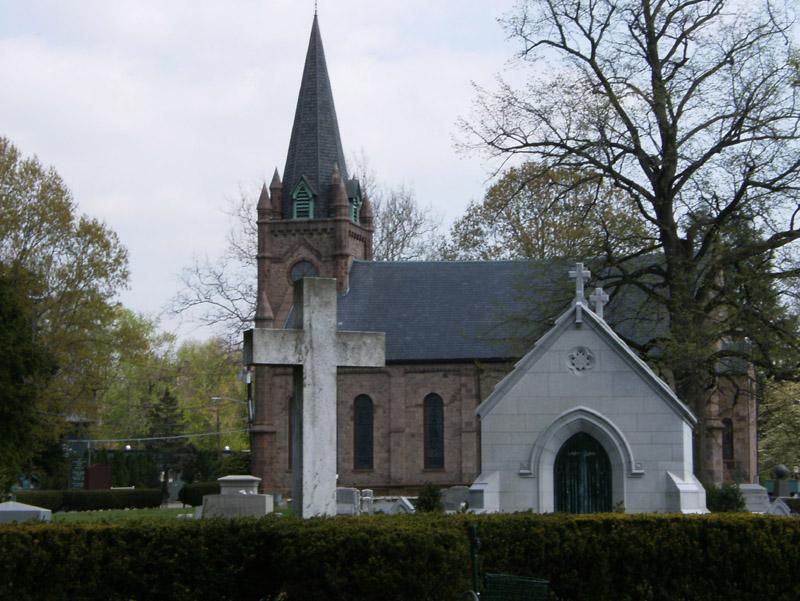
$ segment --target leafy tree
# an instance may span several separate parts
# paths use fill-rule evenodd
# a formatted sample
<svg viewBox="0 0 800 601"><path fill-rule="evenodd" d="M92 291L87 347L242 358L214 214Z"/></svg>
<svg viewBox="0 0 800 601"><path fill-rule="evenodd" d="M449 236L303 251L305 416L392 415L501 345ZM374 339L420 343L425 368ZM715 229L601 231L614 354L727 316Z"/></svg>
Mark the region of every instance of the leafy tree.
<svg viewBox="0 0 800 601"><path fill-rule="evenodd" d="M114 318L106 334L112 350L106 358L106 376L98 395L99 421L93 433L100 438L120 438L145 436L149 427L148 412L151 405L156 403L164 388L175 384L176 375L174 335L159 331L157 322L122 307L117 307L114 312Z"/></svg>
<svg viewBox="0 0 800 601"><path fill-rule="evenodd" d="M112 230L100 221L78 213L77 206L64 182L53 168L46 168L34 157L25 159L8 139L0 137L0 260L12 267L26 270L42 283L37 296L32 317L40 339L60 369L41 393L42 408L51 413L78 413L91 418L95 414L97 395L104 385L106 358L112 350L112 342L106 334L114 318L115 294L128 283L127 253ZM60 430L55 422L49 430L55 434Z"/></svg>
<svg viewBox="0 0 800 601"><path fill-rule="evenodd" d="M546 170L565 169L595 176L598 186L610 186L625 196L657 236L635 251L609 249L604 258L613 294L626 284L641 290L669 325L668 331L643 341L627 340L645 355L659 349L659 367L699 418L695 466L707 480L718 480L706 465L708 405L714 396L720 365L740 359L779 378L796 377L798 362L795 321L786 315L786 298L798 273L793 244L798 239L798 185L800 181L800 106L788 35L792 21L773 5L732 3L726 0L594 0L525 0L503 21L510 36L521 42L520 63L549 68L536 70L523 91L502 82L497 92L480 91L474 120L463 123L474 144L498 156L523 154Z"/></svg>
<svg viewBox="0 0 800 601"><path fill-rule="evenodd" d="M162 480L162 493L166 499L167 491L167 479L169 474L179 472L188 458L189 451L187 447L186 438L177 438L185 433L184 417L177 398L166 386L158 401L149 406L148 417L149 426L148 435L159 439L147 442L147 448L152 457L157 458L157 463L164 476Z"/></svg>
<svg viewBox="0 0 800 601"><path fill-rule="evenodd" d="M40 391L52 375L52 362L35 335L33 294L29 278L18 270L10 270L0 263L0 494L4 493L29 463L34 453L37 425L42 417Z"/></svg>
<svg viewBox="0 0 800 601"><path fill-rule="evenodd" d="M763 397L759 410L759 466L762 474L770 474L772 469L781 463L792 469L796 466L800 466L800 446L798 446L798 433L800 433L800 384L793 382L778 383L768 380L763 387Z"/></svg>
<svg viewBox="0 0 800 601"><path fill-rule="evenodd" d="M536 163L528 162L519 167L512 167L491 187L481 203L470 203L464 215L453 224L445 251L446 258L463 260L542 259L557 257L591 257L603 255L609 247L614 251L641 247L649 238L646 226L639 220L634 207L626 203L627 198L595 185L590 176L587 180L578 174L563 170L544 172ZM603 194L603 199L594 198L597 193Z"/></svg>
<svg viewBox="0 0 800 601"><path fill-rule="evenodd" d="M247 407L244 401L243 385L237 377L241 367L241 355L230 348L222 338L213 338L203 342L187 342L178 349L176 356L177 375L175 389L185 411L187 426L190 432L227 432L233 430L244 430L247 426ZM199 449L214 449L219 452L226 445L234 449L244 448L249 444L245 432L195 438L193 444Z"/></svg>

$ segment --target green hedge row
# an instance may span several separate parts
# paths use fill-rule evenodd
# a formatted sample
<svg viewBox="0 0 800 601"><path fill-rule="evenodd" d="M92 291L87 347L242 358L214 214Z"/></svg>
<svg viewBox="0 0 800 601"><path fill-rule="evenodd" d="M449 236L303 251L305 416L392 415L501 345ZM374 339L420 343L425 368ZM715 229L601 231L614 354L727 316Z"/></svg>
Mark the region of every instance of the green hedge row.
<svg viewBox="0 0 800 601"><path fill-rule="evenodd" d="M581 516L517 514L485 516L416 515L302 520L274 517L258 520L215 520L167 523L129 523L117 525L29 525L0 527L0 599L31 600L69 599L80 600L242 600L335 601L454 600L468 587L470 570L467 524L477 522L481 541L481 573L500 572L549 578L561 601L794 601L800 597L800 520L747 515L681 516L633 516L615 515Z"/></svg>
<svg viewBox="0 0 800 601"><path fill-rule="evenodd" d="M160 489L106 490L40 490L20 491L15 494L18 502L24 503L57 511L83 511L109 509L144 508L160 506L162 499L162 493Z"/></svg>
<svg viewBox="0 0 800 601"><path fill-rule="evenodd" d="M179 493L178 499L185 504L193 507L202 505L202 499L204 495L220 494L220 484L216 481L202 482L185 484Z"/></svg>

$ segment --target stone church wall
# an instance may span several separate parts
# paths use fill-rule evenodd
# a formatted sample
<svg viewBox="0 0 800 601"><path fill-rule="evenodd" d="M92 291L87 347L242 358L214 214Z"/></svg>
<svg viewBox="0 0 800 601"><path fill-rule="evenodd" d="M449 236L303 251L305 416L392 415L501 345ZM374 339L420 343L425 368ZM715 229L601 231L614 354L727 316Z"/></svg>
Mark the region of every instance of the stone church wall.
<svg viewBox="0 0 800 601"><path fill-rule="evenodd" d="M338 414L337 467L340 485L383 490L413 490L428 482L443 486L471 484L480 471L479 440L479 423L473 411L511 367L506 364L451 363L438 365L396 364L373 370L352 368L340 369L338 377ZM291 489L289 405L292 394L292 371L287 368L275 368L272 373L269 398L274 405L275 422L274 453L276 490L286 493ZM444 469L431 470L424 469L424 447L423 406L424 398L433 392L442 398L444 410ZM374 409L373 436L373 470L354 469L354 399L363 393L371 397Z"/></svg>

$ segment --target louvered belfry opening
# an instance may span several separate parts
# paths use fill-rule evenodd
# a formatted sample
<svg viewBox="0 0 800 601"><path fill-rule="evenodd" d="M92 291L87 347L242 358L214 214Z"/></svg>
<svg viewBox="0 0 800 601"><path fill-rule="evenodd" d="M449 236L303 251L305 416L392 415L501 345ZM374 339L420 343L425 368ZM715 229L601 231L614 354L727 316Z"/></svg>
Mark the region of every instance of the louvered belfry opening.
<svg viewBox="0 0 800 601"><path fill-rule="evenodd" d="M607 512L612 510L612 475L611 464L607 453L600 443L587 433L579 432L567 440L557 454L554 471L555 487L555 508L556 512L584 513Z"/></svg>

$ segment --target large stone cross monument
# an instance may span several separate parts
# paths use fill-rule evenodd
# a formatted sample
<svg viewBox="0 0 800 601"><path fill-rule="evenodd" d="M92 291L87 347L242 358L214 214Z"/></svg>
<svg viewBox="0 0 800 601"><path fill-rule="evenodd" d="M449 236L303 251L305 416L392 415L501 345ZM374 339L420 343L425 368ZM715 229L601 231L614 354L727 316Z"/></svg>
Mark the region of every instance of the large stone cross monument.
<svg viewBox="0 0 800 601"><path fill-rule="evenodd" d="M280 329L257 328L245 334L245 361L252 365L294 365L294 399L291 419L292 441L292 502L295 512L305 517L336 514L337 367L382 367L385 363L384 333L337 331L336 279L307 278L295 283L292 322L295 329Z"/></svg>

